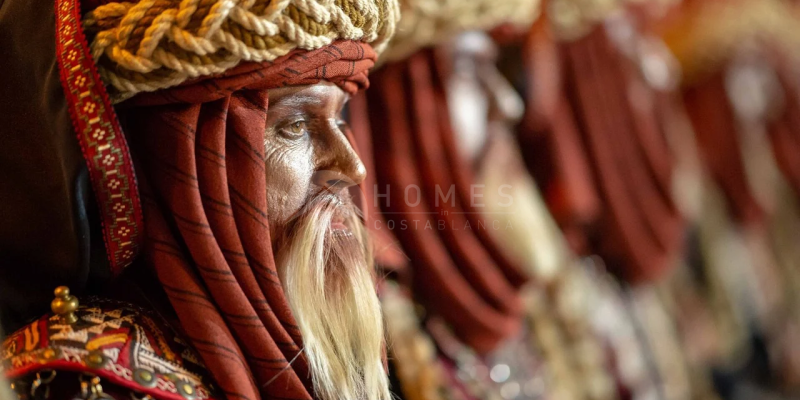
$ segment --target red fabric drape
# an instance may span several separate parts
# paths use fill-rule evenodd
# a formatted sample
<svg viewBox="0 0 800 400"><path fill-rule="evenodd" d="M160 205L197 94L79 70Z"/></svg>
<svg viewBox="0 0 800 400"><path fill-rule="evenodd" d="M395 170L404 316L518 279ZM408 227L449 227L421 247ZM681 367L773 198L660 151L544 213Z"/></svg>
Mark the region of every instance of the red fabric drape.
<svg viewBox="0 0 800 400"><path fill-rule="evenodd" d="M361 208L365 213L368 227L373 243L374 255L376 264L383 272L395 274L398 279L405 280L408 274L407 259L395 237L385 226L385 220L380 213L379 207L375 200L375 185L377 185L374 159L372 151L372 140L370 136L371 131L368 114L369 110L366 97L364 94L353 97L348 104L350 125L354 140L358 147L359 155L367 171L367 175L362 186L364 199Z"/></svg>
<svg viewBox="0 0 800 400"><path fill-rule="evenodd" d="M554 78L560 85L542 85L529 88L529 107L519 133L520 144L531 174L542 186L549 206L576 251L586 254L596 253L603 258L610 270L632 283L657 279L668 267L672 258L680 249L684 225L670 194L672 160L659 118L659 96L646 86L631 62L614 47L603 29L597 29L581 39L558 46L558 51L550 51L550 60L528 56L528 75L537 77L535 83ZM531 34L526 45L530 54L538 48L547 48L549 37Z"/></svg>
<svg viewBox="0 0 800 400"><path fill-rule="evenodd" d="M241 65L218 77L190 83L171 89L139 95L118 107L132 145L143 193L146 234L145 254L167 294L183 328L227 397L254 400L262 398L311 399L311 384L306 360L301 355L302 341L281 286L273 257L267 216L268 212L264 147L269 88L311 84L324 80L334 82L351 94L368 86L367 71L377 57L369 45L348 41L341 41L318 50L308 52L296 51L271 63Z"/></svg>
<svg viewBox="0 0 800 400"><path fill-rule="evenodd" d="M797 81L792 74L791 64L784 60L784 68L778 68L778 77L784 90L783 97L784 102L782 113L768 125L768 131L776 161L785 178L792 188L796 196L800 199L800 88Z"/></svg>
<svg viewBox="0 0 800 400"><path fill-rule="evenodd" d="M701 157L712 178L718 183L726 198L731 214L740 222L746 225L757 225L763 222L765 212L756 199L748 184L737 129L736 117L726 91L724 72L718 72L707 79L684 90L683 96L687 111L693 125Z"/></svg>
<svg viewBox="0 0 800 400"><path fill-rule="evenodd" d="M443 317L461 339L479 352L486 352L494 348L499 341L517 332L520 326L521 306L517 291L525 281L520 268L507 258L489 235L491 226L469 201L469 167L459 159L453 139L442 79L433 50L426 50L413 55L406 61L385 65L371 77L372 87L366 94L379 194L388 194L388 198L378 198L387 223L382 229L392 229L409 258L414 289L428 311Z"/></svg>
<svg viewBox="0 0 800 400"><path fill-rule="evenodd" d="M519 129L517 137L526 166L540 188L550 211L573 249L581 254L588 251L584 230L589 228L590 224L600 216L600 200L593 184L589 164L583 149L575 115L562 88L564 78L561 70L564 66L559 54L559 47L546 29L537 25L530 31L523 47L523 58L529 72L527 86L526 112Z"/></svg>

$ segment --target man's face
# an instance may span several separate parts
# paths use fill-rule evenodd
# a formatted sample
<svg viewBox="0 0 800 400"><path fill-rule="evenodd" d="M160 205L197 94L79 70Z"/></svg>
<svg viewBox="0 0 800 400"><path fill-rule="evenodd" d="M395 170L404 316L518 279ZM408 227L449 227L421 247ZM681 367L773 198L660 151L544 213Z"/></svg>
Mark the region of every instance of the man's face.
<svg viewBox="0 0 800 400"><path fill-rule="evenodd" d="M364 180L367 171L347 139L341 113L348 96L336 86L322 83L309 86L270 90L265 140L267 181L268 215L279 276L297 324L302 334L304 353L310 367L316 397L323 400L356 399L390 400L387 378L382 365L383 327L380 305L375 290L375 275L364 226L357 213L347 189Z"/></svg>
<svg viewBox="0 0 800 400"><path fill-rule="evenodd" d="M328 83L320 83L314 85L270 90L265 141L269 219L273 241L284 235L288 225L314 195L322 193L333 195L344 205L350 205L352 201L346 188L361 183L367 171L345 135L346 126L341 117L341 112L349 97L338 86ZM338 213L332 222L332 229L347 230L343 223L348 216ZM344 210L350 207L338 207Z"/></svg>

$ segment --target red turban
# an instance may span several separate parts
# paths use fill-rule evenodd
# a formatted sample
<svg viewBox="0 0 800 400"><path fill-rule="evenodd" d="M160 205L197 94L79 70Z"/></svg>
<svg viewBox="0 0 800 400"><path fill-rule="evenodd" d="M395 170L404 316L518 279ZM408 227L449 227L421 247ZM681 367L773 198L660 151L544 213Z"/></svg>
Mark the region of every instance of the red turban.
<svg viewBox="0 0 800 400"><path fill-rule="evenodd" d="M317 50L307 52L295 51L270 63L241 65L219 76L152 93L140 94L117 108L131 144L141 184L145 225L145 258L155 271L185 331L227 397L254 400L261 398L310 399L312 387L307 364L302 354L302 341L277 274L271 246L268 213L264 144L268 103L268 89L330 81L351 94L368 86L367 71L374 63L375 55L370 46L358 42L342 41Z"/></svg>

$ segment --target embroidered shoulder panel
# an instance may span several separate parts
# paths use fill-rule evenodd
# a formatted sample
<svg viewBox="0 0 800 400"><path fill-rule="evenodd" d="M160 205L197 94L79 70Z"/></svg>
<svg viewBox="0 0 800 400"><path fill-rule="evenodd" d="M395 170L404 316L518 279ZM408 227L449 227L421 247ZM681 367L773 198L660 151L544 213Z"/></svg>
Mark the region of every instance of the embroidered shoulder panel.
<svg viewBox="0 0 800 400"><path fill-rule="evenodd" d="M8 379L15 379L44 370L60 370L90 373L121 387L159 399L185 400L220 398L213 394L213 386L206 370L196 352L168 326L162 318L149 311L127 303L99 298L91 298L75 312L78 319L73 325L63 323L58 316L50 314L46 315L14 333L5 339L0 350L0 370Z"/></svg>

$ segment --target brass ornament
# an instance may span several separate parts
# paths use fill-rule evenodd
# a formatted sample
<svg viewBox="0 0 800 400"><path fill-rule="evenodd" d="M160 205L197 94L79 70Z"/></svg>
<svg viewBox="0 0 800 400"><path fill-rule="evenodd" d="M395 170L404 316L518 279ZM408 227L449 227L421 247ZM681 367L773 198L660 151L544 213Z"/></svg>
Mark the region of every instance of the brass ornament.
<svg viewBox="0 0 800 400"><path fill-rule="evenodd" d="M96 350L89 353L84 360L87 366L96 369L102 369L105 365L107 363L108 359L100 350Z"/></svg>
<svg viewBox="0 0 800 400"><path fill-rule="evenodd" d="M196 398L196 391L192 385L188 382L184 380L175 382L175 385L178 392L182 397L188 400L192 400Z"/></svg>
<svg viewBox="0 0 800 400"><path fill-rule="evenodd" d="M56 297L51 303L51 308L52 312L60 317L62 322L66 324L74 324L78 319L75 313L79 307L79 300L74 296L70 295L70 289L66 286L60 286L55 289L54 293Z"/></svg>
<svg viewBox="0 0 800 400"><path fill-rule="evenodd" d="M197 396L197 392L192 384L190 384L187 380L176 374L171 373L165 376L165 378L174 383L177 391L182 397L188 400L194 400Z"/></svg>
<svg viewBox="0 0 800 400"><path fill-rule="evenodd" d="M133 371L133 380L143 387L150 388L155 387L157 381L155 373L146 369L138 368Z"/></svg>

